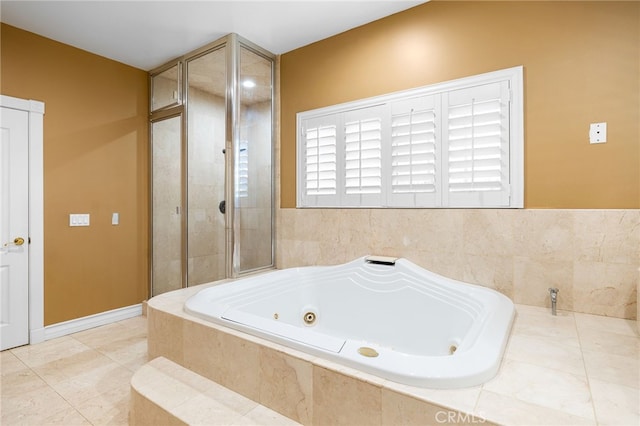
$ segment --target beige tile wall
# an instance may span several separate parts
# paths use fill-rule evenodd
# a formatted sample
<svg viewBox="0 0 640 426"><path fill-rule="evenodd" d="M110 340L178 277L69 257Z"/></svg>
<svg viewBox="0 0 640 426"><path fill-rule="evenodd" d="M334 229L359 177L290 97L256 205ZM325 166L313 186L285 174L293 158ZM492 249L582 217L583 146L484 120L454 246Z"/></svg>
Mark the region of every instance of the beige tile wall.
<svg viewBox="0 0 640 426"><path fill-rule="evenodd" d="M190 86L189 90L188 169L188 222L188 263L189 285L195 285L225 278L225 216L218 211L218 203L224 199L225 181L225 157L222 151L225 145L225 99Z"/></svg>
<svg viewBox="0 0 640 426"><path fill-rule="evenodd" d="M638 292L640 257L640 210L432 209L279 209L277 220L277 267L284 268L306 265L326 265L343 263L368 254L376 254L403 257L434 272L456 279L496 289L513 299L516 303L546 307L550 306L548 287L559 287L558 309L632 319L638 316Z"/></svg>
<svg viewBox="0 0 640 426"><path fill-rule="evenodd" d="M271 121L271 102L263 102L243 106L241 119L242 125L240 137L248 141L248 197L237 198L236 217L240 224L239 236L235 241L240 246L239 250L241 270L251 270L272 264L272 200L271 179L273 167L271 153L272 149L271 138L272 132Z"/></svg>

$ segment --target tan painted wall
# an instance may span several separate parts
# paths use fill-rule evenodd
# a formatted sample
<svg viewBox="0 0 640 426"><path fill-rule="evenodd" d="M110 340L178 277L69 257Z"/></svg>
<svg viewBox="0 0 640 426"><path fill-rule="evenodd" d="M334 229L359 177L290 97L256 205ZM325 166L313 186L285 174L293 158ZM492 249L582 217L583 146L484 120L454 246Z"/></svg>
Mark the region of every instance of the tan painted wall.
<svg viewBox="0 0 640 426"><path fill-rule="evenodd" d="M295 207L295 114L301 111L519 65L524 65L525 81L525 208L640 208L640 2L447 2L433 1L409 10L285 54L281 58L281 207ZM588 132L590 122L608 122L608 143L601 145L589 145Z"/></svg>
<svg viewBox="0 0 640 426"><path fill-rule="evenodd" d="M30 33L2 24L1 33L1 91L3 95L45 101L44 138L45 325L56 323L139 303L148 297L148 102L147 73L142 71ZM68 227L69 213L91 213L91 227ZM112 212L120 212L120 226L111 226Z"/></svg>

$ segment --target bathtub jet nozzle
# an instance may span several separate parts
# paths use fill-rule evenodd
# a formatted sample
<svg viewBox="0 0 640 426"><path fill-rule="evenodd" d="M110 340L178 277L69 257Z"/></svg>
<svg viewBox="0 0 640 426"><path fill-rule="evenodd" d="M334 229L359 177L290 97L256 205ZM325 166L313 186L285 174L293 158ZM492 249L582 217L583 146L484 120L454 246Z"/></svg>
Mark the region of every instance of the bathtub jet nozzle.
<svg viewBox="0 0 640 426"><path fill-rule="evenodd" d="M305 325L309 326L314 324L317 318L316 314L314 312L310 311L308 312L306 312L303 316L303 320L305 324Z"/></svg>

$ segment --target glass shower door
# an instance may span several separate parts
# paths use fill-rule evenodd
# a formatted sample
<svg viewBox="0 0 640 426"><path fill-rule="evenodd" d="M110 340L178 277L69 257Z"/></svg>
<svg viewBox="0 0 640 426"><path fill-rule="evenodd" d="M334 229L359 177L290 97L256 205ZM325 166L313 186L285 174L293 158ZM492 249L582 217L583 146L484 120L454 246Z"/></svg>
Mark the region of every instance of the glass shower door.
<svg viewBox="0 0 640 426"><path fill-rule="evenodd" d="M181 152L182 148L181 115L177 115L153 122L151 126L152 188L152 263L151 274L153 295L181 288L183 271L182 263L182 173Z"/></svg>
<svg viewBox="0 0 640 426"><path fill-rule="evenodd" d="M225 189L225 150L226 100L226 49L224 46L191 59L187 63L187 143L188 159L187 182L187 234L188 286L215 281L226 277L225 240L226 219L224 211Z"/></svg>
<svg viewBox="0 0 640 426"><path fill-rule="evenodd" d="M241 45L239 59L239 132L235 150L235 240L235 270L240 273L267 267L273 265L273 184L272 179L273 153L272 138L273 134L272 119L273 92L272 87L273 61Z"/></svg>

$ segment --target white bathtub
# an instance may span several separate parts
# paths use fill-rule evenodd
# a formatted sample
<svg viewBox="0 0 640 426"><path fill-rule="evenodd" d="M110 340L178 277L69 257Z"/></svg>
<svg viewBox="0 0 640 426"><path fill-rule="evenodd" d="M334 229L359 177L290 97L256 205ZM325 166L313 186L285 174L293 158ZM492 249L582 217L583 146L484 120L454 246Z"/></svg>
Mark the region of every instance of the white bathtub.
<svg viewBox="0 0 640 426"><path fill-rule="evenodd" d="M286 269L206 288L187 300L184 309L190 314L382 377L397 382L414 386L445 389L467 387L484 383L497 373L508 338L515 311L512 300L494 290L449 279L421 268L405 259L397 259L394 264L371 263L364 257L343 265Z"/></svg>

